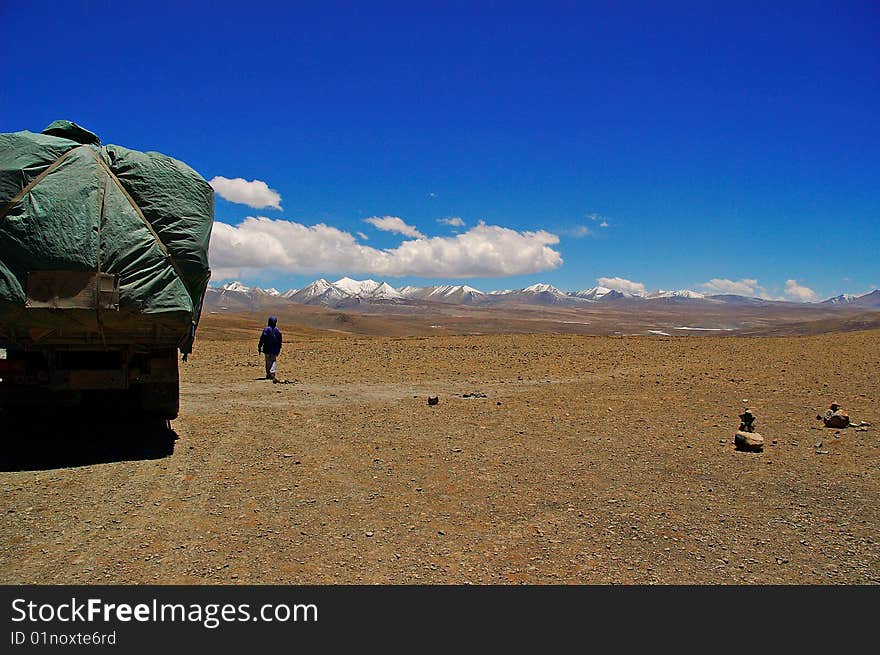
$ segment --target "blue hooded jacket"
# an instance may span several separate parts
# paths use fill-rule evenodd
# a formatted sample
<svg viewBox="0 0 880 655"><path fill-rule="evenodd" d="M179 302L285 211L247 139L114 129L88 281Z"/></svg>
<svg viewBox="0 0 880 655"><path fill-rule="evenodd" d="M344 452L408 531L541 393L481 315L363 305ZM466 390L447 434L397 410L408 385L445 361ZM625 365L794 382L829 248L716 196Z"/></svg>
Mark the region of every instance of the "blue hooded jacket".
<svg viewBox="0 0 880 655"><path fill-rule="evenodd" d="M277 323L277 317L271 316L268 320L268 325L263 331L259 340L258 351L268 354L278 355L282 347L282 332L276 327Z"/></svg>

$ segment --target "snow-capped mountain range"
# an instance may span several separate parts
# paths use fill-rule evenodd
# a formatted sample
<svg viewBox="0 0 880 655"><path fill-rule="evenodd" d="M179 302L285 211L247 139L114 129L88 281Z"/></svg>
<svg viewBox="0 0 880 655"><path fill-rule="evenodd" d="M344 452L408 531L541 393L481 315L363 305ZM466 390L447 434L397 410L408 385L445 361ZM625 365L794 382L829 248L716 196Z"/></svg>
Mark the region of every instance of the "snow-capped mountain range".
<svg viewBox="0 0 880 655"><path fill-rule="evenodd" d="M570 292L564 291L546 283L537 283L521 289L484 292L467 285L446 285L421 287L407 286L396 288L385 282L378 282L371 279L361 280L344 277L333 282L321 278L300 289L291 289L282 293L273 288L265 289L247 286L235 280L218 287L209 287L206 299L210 305L252 306L270 301L285 300L301 304L343 307L361 304L437 303L475 305L514 304L585 306L590 304L623 301L657 302L664 303L763 304L779 302L729 294L707 295L689 289L675 290L660 290L636 294L626 293L601 286ZM823 304L863 307L880 307L880 289L861 296L846 294L825 300Z"/></svg>

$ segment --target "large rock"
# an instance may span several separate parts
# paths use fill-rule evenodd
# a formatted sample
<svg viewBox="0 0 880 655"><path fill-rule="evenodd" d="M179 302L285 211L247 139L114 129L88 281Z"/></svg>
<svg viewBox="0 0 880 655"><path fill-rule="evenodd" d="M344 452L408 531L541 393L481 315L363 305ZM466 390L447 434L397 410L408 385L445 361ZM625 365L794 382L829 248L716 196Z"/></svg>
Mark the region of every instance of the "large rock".
<svg viewBox="0 0 880 655"><path fill-rule="evenodd" d="M764 439L759 433L753 432L737 431L734 440L737 451L738 450L753 452L762 452L764 445Z"/></svg>
<svg viewBox="0 0 880 655"><path fill-rule="evenodd" d="M828 411L823 419L825 427L838 429L850 427L850 417L842 410L838 409L832 412Z"/></svg>

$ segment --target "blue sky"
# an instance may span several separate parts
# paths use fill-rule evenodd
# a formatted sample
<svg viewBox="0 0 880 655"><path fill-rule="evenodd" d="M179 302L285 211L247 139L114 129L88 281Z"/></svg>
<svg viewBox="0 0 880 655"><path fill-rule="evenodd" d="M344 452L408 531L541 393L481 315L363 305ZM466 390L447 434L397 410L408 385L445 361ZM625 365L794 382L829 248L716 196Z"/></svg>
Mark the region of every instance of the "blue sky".
<svg viewBox="0 0 880 655"><path fill-rule="evenodd" d="M846 291L861 293L880 283L880 125L880 5L874 2L686 3L319 3L173 3L110 3L2 3L0 131L39 130L56 118L69 118L98 133L105 142L164 152L187 162L209 180L219 176L263 181L280 195L282 210L217 200L216 219L227 225L213 265L248 282L282 289L346 273L420 285L459 278L481 289L520 287L541 280L569 290L592 286L598 278L623 278L653 288L695 288L712 280L751 281L767 295L782 296L789 279L823 297ZM434 239L382 256L412 238L378 229L363 219L390 216ZM498 231L471 232L480 223L508 230L492 249ZM248 215L271 219L238 228ZM463 227L437 222L460 216Z"/></svg>

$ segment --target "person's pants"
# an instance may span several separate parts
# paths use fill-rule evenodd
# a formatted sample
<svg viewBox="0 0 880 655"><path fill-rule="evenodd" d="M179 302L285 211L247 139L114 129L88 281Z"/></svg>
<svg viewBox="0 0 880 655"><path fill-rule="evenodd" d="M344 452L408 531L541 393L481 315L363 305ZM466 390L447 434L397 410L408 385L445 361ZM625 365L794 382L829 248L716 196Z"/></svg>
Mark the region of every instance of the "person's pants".
<svg viewBox="0 0 880 655"><path fill-rule="evenodd" d="M264 353L265 357L265 362L266 378L274 378L276 371L276 362L277 356L276 354Z"/></svg>

